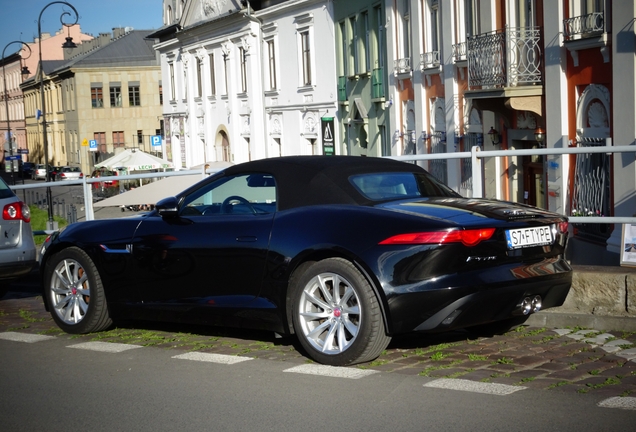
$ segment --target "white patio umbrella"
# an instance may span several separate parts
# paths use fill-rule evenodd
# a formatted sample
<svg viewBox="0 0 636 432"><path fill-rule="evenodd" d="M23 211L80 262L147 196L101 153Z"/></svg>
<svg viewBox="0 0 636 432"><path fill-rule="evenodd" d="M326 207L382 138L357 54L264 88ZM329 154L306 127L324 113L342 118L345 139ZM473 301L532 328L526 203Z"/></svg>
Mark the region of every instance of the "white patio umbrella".
<svg viewBox="0 0 636 432"><path fill-rule="evenodd" d="M110 170L121 169L125 169L128 171L144 171L149 170L174 168L174 164L170 162L139 150L126 149L112 157L95 165L96 168L106 168Z"/></svg>

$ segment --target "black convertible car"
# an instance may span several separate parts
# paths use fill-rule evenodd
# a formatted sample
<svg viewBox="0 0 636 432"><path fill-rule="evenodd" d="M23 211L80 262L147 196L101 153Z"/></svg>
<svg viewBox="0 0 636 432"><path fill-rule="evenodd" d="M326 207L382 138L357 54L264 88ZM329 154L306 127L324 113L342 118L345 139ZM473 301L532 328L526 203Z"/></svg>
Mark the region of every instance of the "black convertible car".
<svg viewBox="0 0 636 432"><path fill-rule="evenodd" d="M52 236L44 243L41 261L44 304L60 327L71 334L106 330L117 319L165 320L267 329L285 335L296 334L309 356L319 363L341 366L373 360L387 347L393 335L411 332L435 332L499 322L507 325L540 309L562 305L569 290L573 272L564 258L568 222L563 216L520 204L492 200L463 198L416 165L387 159L344 156L301 156L259 160L233 166L194 185L177 196L162 199L153 212L134 217L74 223Z"/></svg>

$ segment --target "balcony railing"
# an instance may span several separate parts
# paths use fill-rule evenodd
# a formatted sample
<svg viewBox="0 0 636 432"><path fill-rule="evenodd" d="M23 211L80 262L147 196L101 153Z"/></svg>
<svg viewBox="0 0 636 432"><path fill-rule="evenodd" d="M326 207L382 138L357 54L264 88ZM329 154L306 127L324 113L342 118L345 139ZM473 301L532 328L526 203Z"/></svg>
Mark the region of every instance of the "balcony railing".
<svg viewBox="0 0 636 432"><path fill-rule="evenodd" d="M466 42L462 42L457 44L452 45L452 51L454 62L464 61L467 60L467 44Z"/></svg>
<svg viewBox="0 0 636 432"><path fill-rule="evenodd" d="M383 72L384 74L383 68L377 68L372 71L372 99L379 99L385 97L383 81Z"/></svg>
<svg viewBox="0 0 636 432"><path fill-rule="evenodd" d="M440 65L440 51L431 51L433 52L428 52L420 54L420 67L423 69L434 68Z"/></svg>
<svg viewBox="0 0 636 432"><path fill-rule="evenodd" d="M564 30L564 37L566 41L579 39L597 35L604 32L604 12L596 12L585 15L571 18L563 20Z"/></svg>
<svg viewBox="0 0 636 432"><path fill-rule="evenodd" d="M397 75L410 73L412 71L411 64L411 59L409 58L399 58L401 59L394 60L394 73Z"/></svg>
<svg viewBox="0 0 636 432"><path fill-rule="evenodd" d="M497 31L470 37L467 42L469 89L507 87L514 87L542 83L542 74L541 29L537 27L527 27L523 28L508 28L503 31Z"/></svg>

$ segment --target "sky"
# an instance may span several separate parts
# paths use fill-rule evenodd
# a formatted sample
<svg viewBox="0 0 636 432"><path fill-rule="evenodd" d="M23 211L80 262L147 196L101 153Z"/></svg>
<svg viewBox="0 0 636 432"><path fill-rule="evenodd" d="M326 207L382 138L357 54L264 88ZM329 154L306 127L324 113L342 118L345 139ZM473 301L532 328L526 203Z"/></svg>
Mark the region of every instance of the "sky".
<svg viewBox="0 0 636 432"><path fill-rule="evenodd" d="M148 30L157 29L162 26L162 0L65 0L74 6L78 13L82 32L96 36L100 33L112 33L112 27L132 27L137 30ZM42 10L53 0L0 0L0 16L2 17L0 27L0 50L5 51L5 57L20 50L20 45L16 43L8 47L9 42L16 41L33 42L38 32L38 18ZM54 34L62 28L60 17L65 10L72 11L69 7L62 4L50 4L42 14L41 24L42 32L48 32Z"/></svg>

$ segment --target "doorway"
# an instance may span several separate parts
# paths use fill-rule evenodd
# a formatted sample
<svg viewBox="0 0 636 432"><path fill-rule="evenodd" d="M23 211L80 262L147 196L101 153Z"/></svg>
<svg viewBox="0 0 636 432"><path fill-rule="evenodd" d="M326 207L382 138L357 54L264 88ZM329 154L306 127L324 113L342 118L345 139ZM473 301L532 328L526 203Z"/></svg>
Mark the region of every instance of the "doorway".
<svg viewBox="0 0 636 432"><path fill-rule="evenodd" d="M545 192L544 159L544 155L533 155L529 156L523 156L522 162L523 182L523 203L545 209L547 208L547 204ZM537 142L524 144L524 148L533 149L541 148Z"/></svg>

